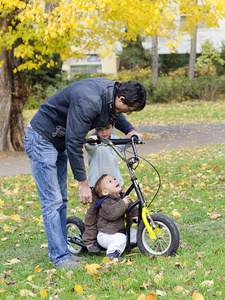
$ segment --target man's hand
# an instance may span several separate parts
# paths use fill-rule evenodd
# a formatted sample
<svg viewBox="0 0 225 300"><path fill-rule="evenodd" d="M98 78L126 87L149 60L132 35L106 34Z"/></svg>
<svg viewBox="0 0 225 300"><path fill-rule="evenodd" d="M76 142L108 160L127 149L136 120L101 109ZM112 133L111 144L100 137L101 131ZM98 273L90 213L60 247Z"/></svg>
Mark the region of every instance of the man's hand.
<svg viewBox="0 0 225 300"><path fill-rule="evenodd" d="M135 130L130 131L127 135L127 138L131 138L134 134L135 135L139 138L138 139L142 141L143 139L143 135Z"/></svg>
<svg viewBox="0 0 225 300"><path fill-rule="evenodd" d="M80 202L84 204L91 203L92 201L92 192L89 186L88 185L87 179L83 180L85 181L78 181L79 187L79 192Z"/></svg>

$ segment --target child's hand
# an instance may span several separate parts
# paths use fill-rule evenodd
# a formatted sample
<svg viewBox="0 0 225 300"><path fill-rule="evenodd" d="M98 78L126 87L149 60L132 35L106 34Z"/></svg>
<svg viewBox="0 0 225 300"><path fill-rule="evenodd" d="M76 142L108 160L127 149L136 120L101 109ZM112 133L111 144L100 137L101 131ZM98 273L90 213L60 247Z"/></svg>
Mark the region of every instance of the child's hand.
<svg viewBox="0 0 225 300"><path fill-rule="evenodd" d="M94 143L89 143L93 145L93 144L97 144L94 142L95 141L99 138L98 137L97 135L92 135L88 138L90 138L94 140L93 142Z"/></svg>
<svg viewBox="0 0 225 300"><path fill-rule="evenodd" d="M134 223L138 223L138 216L133 217L132 219Z"/></svg>
<svg viewBox="0 0 225 300"><path fill-rule="evenodd" d="M129 196L125 196L123 199L123 200L127 206L129 205L130 201Z"/></svg>

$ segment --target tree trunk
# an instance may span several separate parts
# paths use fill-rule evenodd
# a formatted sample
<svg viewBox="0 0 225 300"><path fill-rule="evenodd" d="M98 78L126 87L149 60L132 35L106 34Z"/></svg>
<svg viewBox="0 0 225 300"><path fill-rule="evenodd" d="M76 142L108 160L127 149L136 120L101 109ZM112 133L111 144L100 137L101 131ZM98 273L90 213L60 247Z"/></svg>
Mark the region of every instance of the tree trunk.
<svg viewBox="0 0 225 300"><path fill-rule="evenodd" d="M23 117L22 113L24 104L27 99L28 94L26 89L20 72L14 73L13 70L21 63L19 58L14 57L14 48L20 43L19 39L15 44L12 50L7 50L3 48L0 54L0 60L4 61L3 65L0 68L0 95L1 99L0 106L0 151L13 150L20 151L24 150L23 141L24 134L23 121ZM10 21L10 15L4 18L0 18L0 31L3 27L8 28Z"/></svg>
<svg viewBox="0 0 225 300"><path fill-rule="evenodd" d="M25 133L24 131L23 122L23 108L28 96L28 93L21 75L21 72L15 72L17 73L12 73L12 100L11 111L10 124L11 136L11 140L13 147L16 151L20 151L24 150L24 145L23 141ZM14 57L12 53L11 61L13 65L13 69L18 66L21 62L20 63L20 59Z"/></svg>
<svg viewBox="0 0 225 300"><path fill-rule="evenodd" d="M9 67L9 60L6 49L4 47L0 53L0 61L4 62L2 66L0 68L0 151L7 150L13 150L13 149L10 138L10 111L12 100L12 88L11 71ZM0 31L3 27L7 28L7 23L6 18L0 18Z"/></svg>
<svg viewBox="0 0 225 300"><path fill-rule="evenodd" d="M193 36L191 40L191 46L189 60L189 66L188 77L193 78L194 80L195 76L195 72L196 56L196 52L197 36L197 26L196 26L193 32Z"/></svg>
<svg viewBox="0 0 225 300"><path fill-rule="evenodd" d="M152 82L153 84L157 84L158 82L158 39L157 35L153 35L152 38Z"/></svg>

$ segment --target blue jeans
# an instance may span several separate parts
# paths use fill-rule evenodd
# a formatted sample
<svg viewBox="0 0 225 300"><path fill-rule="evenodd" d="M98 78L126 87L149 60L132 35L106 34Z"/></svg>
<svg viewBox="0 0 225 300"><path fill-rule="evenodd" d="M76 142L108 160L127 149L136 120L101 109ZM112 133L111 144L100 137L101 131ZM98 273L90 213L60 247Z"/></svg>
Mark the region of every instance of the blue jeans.
<svg viewBox="0 0 225 300"><path fill-rule="evenodd" d="M38 192L41 204L43 219L48 245L49 256L53 261L55 267L63 261L71 258L71 254L68 250L67 241L66 218L67 218L67 163L68 160L66 151L60 154L53 145L53 144L47 141L33 129L28 128L24 140L24 145L26 153L30 160L31 168L34 179Z"/></svg>

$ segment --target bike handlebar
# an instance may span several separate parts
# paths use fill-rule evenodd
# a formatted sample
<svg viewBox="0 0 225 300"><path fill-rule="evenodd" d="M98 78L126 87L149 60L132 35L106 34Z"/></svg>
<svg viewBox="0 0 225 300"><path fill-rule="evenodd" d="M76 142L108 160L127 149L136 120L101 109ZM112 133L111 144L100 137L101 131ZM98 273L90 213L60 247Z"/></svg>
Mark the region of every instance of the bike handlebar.
<svg viewBox="0 0 225 300"><path fill-rule="evenodd" d="M134 134L131 138L115 139L109 139L109 141L115 145L122 145L135 143L136 144L143 144L144 142L138 139L139 138L135 135ZM98 135L97 140L95 140L91 138L87 138L85 139L85 143L93 144L95 143L99 144L103 143L107 143L108 139L106 139L100 138Z"/></svg>

